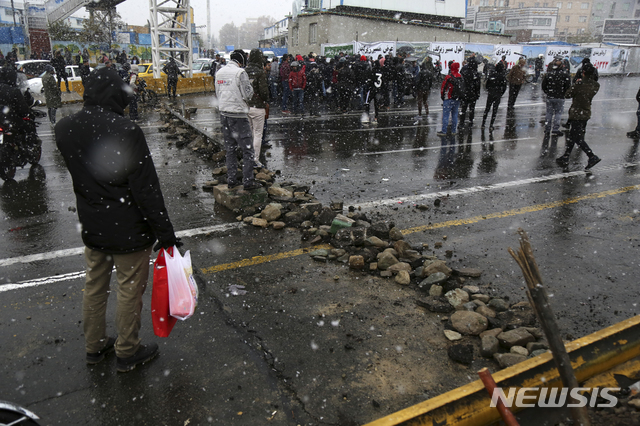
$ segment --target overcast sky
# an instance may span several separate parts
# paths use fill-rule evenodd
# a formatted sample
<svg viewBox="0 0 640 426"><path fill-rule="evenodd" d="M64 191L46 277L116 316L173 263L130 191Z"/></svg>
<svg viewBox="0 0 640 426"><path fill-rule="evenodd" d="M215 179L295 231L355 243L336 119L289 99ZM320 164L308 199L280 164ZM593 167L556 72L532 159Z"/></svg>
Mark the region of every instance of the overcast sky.
<svg viewBox="0 0 640 426"><path fill-rule="evenodd" d="M293 0L210 0L211 10L211 34L218 38L220 29L224 24L232 22L237 26L245 22L247 18L256 18L260 16L272 16L277 22L291 12ZM125 22L132 25L146 25L150 17L149 1L145 0L128 0L116 7ZM190 0L190 4L194 11L195 22L196 26L207 25L206 6L206 0ZM204 27L197 30L206 37L207 29Z"/></svg>

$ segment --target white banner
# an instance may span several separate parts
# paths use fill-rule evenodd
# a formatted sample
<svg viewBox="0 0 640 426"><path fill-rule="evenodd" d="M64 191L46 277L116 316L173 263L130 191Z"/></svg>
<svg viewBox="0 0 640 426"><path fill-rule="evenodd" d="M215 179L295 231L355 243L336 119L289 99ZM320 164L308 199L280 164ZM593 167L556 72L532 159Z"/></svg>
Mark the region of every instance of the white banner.
<svg viewBox="0 0 640 426"><path fill-rule="evenodd" d="M384 58L387 54L395 56L396 52L396 42L383 42L369 43L355 42L355 54L359 56L365 55L369 58L377 59L380 54Z"/></svg>
<svg viewBox="0 0 640 426"><path fill-rule="evenodd" d="M519 45L495 45L493 53L493 59L494 63L499 62L504 55L507 63L507 69L512 68L518 61L522 57L519 55L517 55L522 53L523 46Z"/></svg>
<svg viewBox="0 0 640 426"><path fill-rule="evenodd" d="M565 57L569 58L571 51L571 46L551 46L547 48L545 59L545 71L550 63L552 62L555 56L560 56L564 59Z"/></svg>
<svg viewBox="0 0 640 426"><path fill-rule="evenodd" d="M593 48L591 54L590 62L596 67L599 73L608 73L612 63L613 51L612 49Z"/></svg>
<svg viewBox="0 0 640 426"><path fill-rule="evenodd" d="M435 56L431 55L434 59L434 61L439 59L442 65L442 73L446 75L449 73L448 64L450 60L457 61L461 66L464 59L465 45L464 43L431 43L431 50L440 54L440 57Z"/></svg>

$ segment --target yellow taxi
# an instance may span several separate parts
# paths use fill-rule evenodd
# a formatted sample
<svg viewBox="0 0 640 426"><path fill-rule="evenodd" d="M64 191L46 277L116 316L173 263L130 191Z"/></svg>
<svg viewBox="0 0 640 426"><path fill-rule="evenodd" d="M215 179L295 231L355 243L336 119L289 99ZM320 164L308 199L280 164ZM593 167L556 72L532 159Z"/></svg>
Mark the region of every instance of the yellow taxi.
<svg viewBox="0 0 640 426"><path fill-rule="evenodd" d="M153 78L153 64L151 63L145 63L143 64L138 64L138 77L143 78ZM166 76L166 74L161 71L161 76L167 77Z"/></svg>

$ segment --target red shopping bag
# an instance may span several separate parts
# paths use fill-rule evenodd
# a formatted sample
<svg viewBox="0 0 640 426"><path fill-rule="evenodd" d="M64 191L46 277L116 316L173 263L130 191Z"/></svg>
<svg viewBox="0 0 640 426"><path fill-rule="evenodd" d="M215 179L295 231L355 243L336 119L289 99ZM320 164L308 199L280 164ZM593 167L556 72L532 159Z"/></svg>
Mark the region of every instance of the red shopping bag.
<svg viewBox="0 0 640 426"><path fill-rule="evenodd" d="M172 329L177 322L177 318L170 316L169 301L168 279L165 255L165 249L160 249L157 259L154 263L153 274L153 283L151 309L154 332L157 337L168 337ZM171 255L174 248L170 248L169 251Z"/></svg>

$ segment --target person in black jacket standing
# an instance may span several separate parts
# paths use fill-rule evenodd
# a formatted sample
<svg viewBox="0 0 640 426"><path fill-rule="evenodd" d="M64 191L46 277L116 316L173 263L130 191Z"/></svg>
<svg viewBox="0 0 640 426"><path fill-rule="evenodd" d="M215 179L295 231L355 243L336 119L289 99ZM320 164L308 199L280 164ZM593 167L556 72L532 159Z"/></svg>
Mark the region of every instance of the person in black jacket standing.
<svg viewBox="0 0 640 426"><path fill-rule="evenodd" d="M83 241L85 245L86 279L83 300L83 319L87 364L97 364L116 348L118 372L126 372L155 357L158 352L158 344L141 345L139 335L141 324L142 296L146 288L149 271L149 259L153 243L158 240L155 249L180 246L167 212L157 175L143 132L137 125L123 116L125 108L134 94L113 68L104 68L96 71L86 78L83 110L62 119L55 127L56 144L62 155L72 177ZM114 264L118 281L116 319L117 339L107 336L105 320L111 274Z"/></svg>
<svg viewBox="0 0 640 426"><path fill-rule="evenodd" d="M565 99L565 94L571 86L571 79L568 71L563 68L561 57L556 57L549 68L542 81L542 89L547 96L546 106L545 133L547 136L550 132L555 136L561 136L564 134L559 129L561 116L563 112Z"/></svg>
<svg viewBox="0 0 640 426"><path fill-rule="evenodd" d="M483 116L481 128L484 129L486 125L486 122L489 111L493 108L490 124L490 130L494 130L494 124L501 99L505 92L507 87L507 83L504 71L504 66L502 61L499 61L488 73L485 85L488 94L487 101Z"/></svg>
<svg viewBox="0 0 640 426"><path fill-rule="evenodd" d="M169 98L173 92L174 99L176 97L176 93L179 76L185 77L181 71L174 58L172 56L168 63L164 66L162 70L167 76L167 94Z"/></svg>
<svg viewBox="0 0 640 426"><path fill-rule="evenodd" d="M467 109L469 109L469 126L471 126L473 122L476 102L480 95L481 79L481 75L477 70L478 64L476 61L475 57L469 57L466 64L462 68L460 72L464 81L464 94L461 102L459 122L461 126L465 126L465 118Z"/></svg>
<svg viewBox="0 0 640 426"><path fill-rule="evenodd" d="M64 58L60 50L55 52L54 59L51 60L51 64L54 68L56 73L58 85L60 86L63 79L65 81L66 87L67 92L70 92L68 80L66 70L66 63Z"/></svg>

